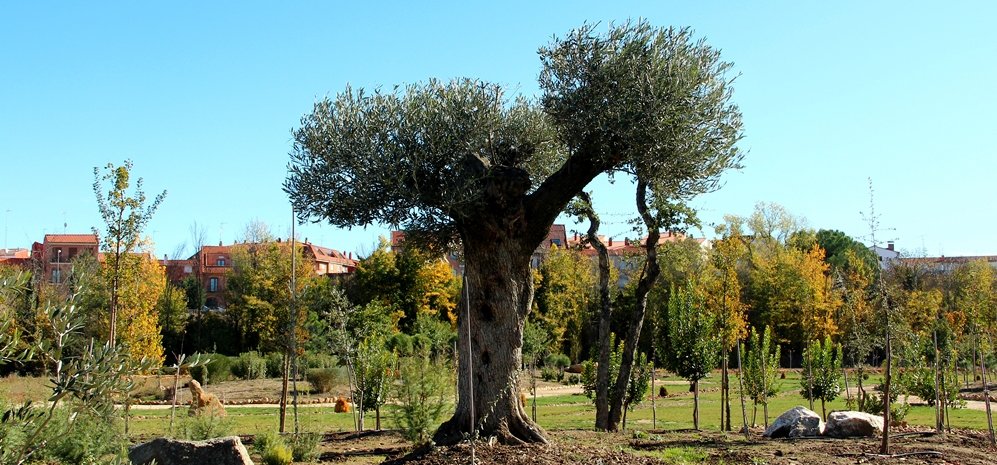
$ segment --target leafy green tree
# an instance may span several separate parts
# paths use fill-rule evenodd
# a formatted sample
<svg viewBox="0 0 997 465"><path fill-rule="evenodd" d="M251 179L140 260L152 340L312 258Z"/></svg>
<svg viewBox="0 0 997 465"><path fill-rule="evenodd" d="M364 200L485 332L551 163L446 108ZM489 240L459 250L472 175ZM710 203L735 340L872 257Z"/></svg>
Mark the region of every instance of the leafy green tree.
<svg viewBox="0 0 997 465"><path fill-rule="evenodd" d="M718 51L697 40L688 29L655 29L643 21L610 27L606 34L596 34L594 26L585 26L541 49L540 102L505 98L501 87L475 80L437 81L399 87L390 92L347 89L335 98L319 101L294 133L294 147L285 188L302 217L318 217L343 227L381 223L401 225L408 241L420 241L440 249L459 242L464 256L469 319L460 335L471 356L459 358L459 401L453 417L439 429L435 439L438 444L456 443L475 431L510 443L547 441L541 429L525 416L514 380L521 363L522 324L533 303L530 257L566 204L600 173L614 172L645 180L656 193L687 182L716 181L714 167L725 166L740 154L732 147L741 131L740 113L731 102L730 64L722 61ZM472 412L490 412L472 420Z"/></svg>
<svg viewBox="0 0 997 465"><path fill-rule="evenodd" d="M667 318L662 336L668 338L669 343L660 345L664 352L661 357L667 369L690 381L693 385L694 397L694 409L693 414L694 428L699 430L699 381L707 376L717 365L720 341L715 331L715 323L713 314L707 311L705 300L701 292L690 282L684 289L673 289L669 301Z"/></svg>
<svg viewBox="0 0 997 465"><path fill-rule="evenodd" d="M158 314L164 349L169 353L180 353L186 326L189 316L186 296L184 290L173 284L167 282L157 304L156 313Z"/></svg>
<svg viewBox="0 0 997 465"><path fill-rule="evenodd" d="M130 178L133 167L131 160L125 160L124 164L117 167L110 163L104 168L103 175L97 167L93 168L94 177L93 190L96 196L99 211L105 224L105 234L102 241L105 254L110 265L111 278L109 310L110 318L108 340L112 345L116 345L118 310L119 287L121 280L122 261L138 246L142 231L166 195L166 190L159 194L147 206L145 194L142 188L143 182L142 178L137 179L133 193L129 196ZM110 183L105 193L104 183ZM95 227L94 234L99 234Z"/></svg>
<svg viewBox="0 0 997 465"><path fill-rule="evenodd" d="M841 351L840 346L832 343L829 336L823 344L818 340L811 342L804 352L803 356L805 361L801 374L801 394L813 404L814 399L821 400L822 414L826 419L826 410L825 403L832 401L838 396L841 390L840 382L842 374L841 369Z"/></svg>
<svg viewBox="0 0 997 465"><path fill-rule="evenodd" d="M418 355L399 358L399 382L394 384L393 398L397 404L394 414L394 421L406 439L421 444L429 440L432 429L440 420L447 406L453 390L453 371L450 363L430 356L425 352Z"/></svg>
<svg viewBox="0 0 997 465"><path fill-rule="evenodd" d="M381 408L388 399L389 395L389 389L392 379L391 374L396 364L395 355L385 347L385 340L380 337L369 337L358 342L352 361L354 376L353 398L358 400L359 426L360 432L365 429L364 421L365 413L371 411L375 411L375 429L381 431Z"/></svg>
<svg viewBox="0 0 997 465"><path fill-rule="evenodd" d="M418 244L404 247L400 252L390 251L388 242L382 238L377 249L367 257L359 261L351 286L351 294L356 302L362 305L375 301L390 309L399 329L411 333L418 315L427 314L454 324L456 320L455 308L460 290L460 283L446 262L418 248Z"/></svg>
<svg viewBox="0 0 997 465"><path fill-rule="evenodd" d="M626 430L626 412L632 410L645 399L650 390L651 384L651 378L654 374L654 368L652 363L648 361L646 353L640 353L636 360L631 375L630 381L627 386L627 391L624 400L623 406L622 429Z"/></svg>
<svg viewBox="0 0 997 465"><path fill-rule="evenodd" d="M815 239L818 246L825 251L825 260L833 270L843 272L855 272L865 274L871 273L879 268L877 256L871 249L842 232L837 230L829 230L821 229L816 232ZM853 255L850 259L849 254Z"/></svg>
<svg viewBox="0 0 997 465"><path fill-rule="evenodd" d="M755 329L751 328L747 351L742 344L741 352L745 354L744 366L740 373L743 378L743 388L753 402L752 423L754 425L758 404L763 405L764 426L768 428L768 401L779 392L779 377L780 347L776 345L773 352L771 329L767 326L761 338Z"/></svg>

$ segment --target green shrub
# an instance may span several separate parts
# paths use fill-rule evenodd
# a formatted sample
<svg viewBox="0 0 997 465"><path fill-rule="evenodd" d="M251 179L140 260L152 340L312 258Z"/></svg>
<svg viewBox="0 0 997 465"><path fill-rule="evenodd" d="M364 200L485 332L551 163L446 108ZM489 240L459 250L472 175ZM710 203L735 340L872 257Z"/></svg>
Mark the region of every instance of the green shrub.
<svg viewBox="0 0 997 465"><path fill-rule="evenodd" d="M278 352L273 352L265 354L266 372L266 377L273 378L281 378L283 375L283 354Z"/></svg>
<svg viewBox="0 0 997 465"><path fill-rule="evenodd" d="M317 449L319 443L323 436L318 433L299 433L292 436L291 451L292 449L292 457L295 462L311 462L318 456Z"/></svg>
<svg viewBox="0 0 997 465"><path fill-rule="evenodd" d="M334 368L339 365L339 361L337 357L329 354L310 352L306 352L298 361L299 370L316 369L320 368L325 369Z"/></svg>
<svg viewBox="0 0 997 465"><path fill-rule="evenodd" d="M276 445L266 450L261 456L262 463L266 465L288 465L292 463L293 458L293 454L290 448L284 444Z"/></svg>
<svg viewBox="0 0 997 465"><path fill-rule="evenodd" d="M291 449L283 438L277 433L273 432L261 433L254 438L254 448L261 456L262 463L269 465L286 465L291 463L293 458L293 454Z"/></svg>
<svg viewBox="0 0 997 465"><path fill-rule="evenodd" d="M332 368L317 368L307 370L305 378L311 385L314 392L319 393L327 393L333 390L340 379L340 374L338 369Z"/></svg>
<svg viewBox="0 0 997 465"><path fill-rule="evenodd" d="M438 425L453 386L451 368L449 364L431 360L426 356L402 357L399 361L400 382L395 385L394 396L398 406L395 410L394 420L405 438L416 443L423 443L429 440L431 430Z"/></svg>
<svg viewBox="0 0 997 465"><path fill-rule="evenodd" d="M239 378L248 380L255 379L261 379L267 376L267 361L255 351L251 351L240 354L239 356L231 366L230 370L233 375Z"/></svg>
<svg viewBox="0 0 997 465"><path fill-rule="evenodd" d="M233 379L232 368L234 364L233 358L219 354L207 354L206 356L211 360L206 366L210 375L210 380L212 383L216 383Z"/></svg>
<svg viewBox="0 0 997 465"><path fill-rule="evenodd" d="M208 365L197 365L199 366L190 367L189 370L191 377L203 386L208 384L209 380L209 375L210 371Z"/></svg>
<svg viewBox="0 0 997 465"><path fill-rule="evenodd" d="M547 366L553 368L562 369L562 370L570 366L570 358L566 355L557 353L559 354L548 354L544 361L546 367Z"/></svg>
<svg viewBox="0 0 997 465"><path fill-rule="evenodd" d="M564 376L563 371L557 369L555 368L545 367L541 369L541 379L549 382L560 381Z"/></svg>
<svg viewBox="0 0 997 465"><path fill-rule="evenodd" d="M46 434L52 436L44 439L45 446L35 455L35 460L45 463L99 464L109 462L111 457L121 455L127 448L128 443L122 433L122 429L115 418L105 418L92 412L84 411L77 413L71 421L73 414L69 408L64 407L57 410L50 423L51 428L46 429Z"/></svg>
<svg viewBox="0 0 997 465"><path fill-rule="evenodd" d="M193 440L203 440L226 436L230 433L232 426L232 422L225 417L217 414L210 413L185 417L180 423L180 434L184 439Z"/></svg>
<svg viewBox="0 0 997 465"><path fill-rule="evenodd" d="M252 444L253 449L260 455L266 450L271 447L271 443L278 442L282 442L283 440L277 432L272 431L269 431L262 433L255 434Z"/></svg>

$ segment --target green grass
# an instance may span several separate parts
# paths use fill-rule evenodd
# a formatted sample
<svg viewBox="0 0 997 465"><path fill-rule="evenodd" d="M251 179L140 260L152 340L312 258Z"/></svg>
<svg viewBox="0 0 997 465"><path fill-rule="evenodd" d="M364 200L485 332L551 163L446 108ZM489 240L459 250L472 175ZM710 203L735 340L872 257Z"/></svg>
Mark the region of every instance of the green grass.
<svg viewBox="0 0 997 465"><path fill-rule="evenodd" d="M696 464L704 462L709 454L701 448L684 446L682 447L672 447L659 450L630 450L632 454L654 457L660 459L666 463L677 465L683 465Z"/></svg>
<svg viewBox="0 0 997 465"><path fill-rule="evenodd" d="M226 420L230 434L255 434L267 431L276 431L279 426L279 409L259 407L232 407L227 410ZM300 406L299 411L299 420L302 431L313 432L353 431L353 415L349 413L335 413L331 407ZM159 410L133 410L130 425L130 436L135 437L149 437L163 435L169 431L170 416L168 408ZM181 423L187 417L187 406L177 410L173 433L177 436ZM292 431L294 419L292 409L288 407L285 428ZM382 427L390 426L389 419L382 413ZM370 415L366 423L368 427L374 427L374 416Z"/></svg>
<svg viewBox="0 0 997 465"><path fill-rule="evenodd" d="M645 401L627 415L627 429L656 430L692 429L692 409L693 397L683 379L671 376L658 380L669 382L666 386L671 397L656 399L655 420L652 421L651 401ZM577 429L592 429L594 421L594 408L592 402L583 395L565 395L538 398L538 423L544 428L554 430ZM279 424L279 410L275 408L253 407L229 407L227 420L231 434L252 434L276 430ZM353 414L334 413L332 407L318 407L305 405L299 408L299 419L304 431L318 432L349 431L353 430ZM169 410L136 410L131 411L130 434L134 439L163 435L169 430ZM700 410L700 428L707 430L719 429L720 404L719 374L714 375L701 381ZM799 395L799 373L787 371L787 379L781 380L780 393L769 404L770 420L794 406L808 406L808 402ZM46 380L38 378L15 378L0 379L0 398L10 402L12 397L44 398ZM964 409L949 409L952 428L986 429L986 417L983 411ZM934 422L934 408L926 406L913 406L905 420L912 425L932 426ZM737 430L742 420L737 388L737 379L732 377L732 426ZM187 406L183 405L177 410L174 434L178 434L179 424L187 416ZM382 427L392 428L391 406L387 406L382 413ZM827 411L846 409L844 397L827 404ZM293 415L288 408L286 429L293 430ZM371 429L374 425L373 414L368 412L367 427ZM763 425L762 410L759 405L756 424ZM863 384L868 388L879 380L874 377ZM750 401L746 407L749 421L753 413ZM820 404L816 402L814 410L820 413ZM526 407L527 414L532 410L529 403Z"/></svg>
<svg viewBox="0 0 997 465"><path fill-rule="evenodd" d="M667 384L670 397L656 399L656 419L652 418L651 401L646 401L627 414L627 429L692 429L693 395L689 393L687 384ZM594 420L594 409L591 400L582 395L538 398L538 423L546 429L586 429L592 427ZM700 382L700 429L719 429L720 407L719 376L716 374ZM809 407L808 402L800 394L799 373L789 372L786 379L781 381L780 392L769 404L770 421L783 412L795 406ZM966 409L949 409L952 428L983 429L987 428L985 412ZM912 406L905 420L911 425L934 426L934 408L926 406ZM736 378L732 377L731 422L736 431L742 423L742 419ZM827 412L846 409L844 396L826 404ZM762 406L759 406L755 423L763 425ZM867 390L879 380L874 378L863 383ZM747 405L747 415L750 423L752 407L750 400ZM821 413L820 402L815 402L814 411ZM679 378L667 377L664 381L683 381ZM531 412L528 404L526 412Z"/></svg>

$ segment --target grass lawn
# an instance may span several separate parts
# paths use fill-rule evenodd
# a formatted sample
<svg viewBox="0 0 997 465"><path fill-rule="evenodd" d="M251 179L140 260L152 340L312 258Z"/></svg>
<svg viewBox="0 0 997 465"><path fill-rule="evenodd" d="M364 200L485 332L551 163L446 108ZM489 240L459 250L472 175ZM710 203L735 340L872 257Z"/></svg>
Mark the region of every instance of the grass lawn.
<svg viewBox="0 0 997 465"><path fill-rule="evenodd" d="M627 428L645 430L680 430L692 428L693 395L687 391L688 385L680 378L669 376L657 382L665 381L669 397L655 399L655 417L653 421L650 399L627 414ZM592 402L583 395L562 395L537 398L537 422L547 430L591 429L594 422L594 408ZM279 411L275 408L253 407L230 407L225 424L227 432L233 434L254 434L277 429L279 424ZM353 427L353 414L334 413L331 407L305 406L299 407L299 418L303 431L318 432L351 431ZM705 430L719 430L720 403L719 376L715 374L701 382L700 407L700 427ZM169 410L134 410L130 428L130 435L141 438L165 434L169 428ZM769 404L770 420L794 406L808 406L808 402L799 395L799 373L787 371L787 379L781 381L780 392ZM986 417L984 411L965 409L950 409L952 428L986 429ZM912 425L932 426L934 422L934 407L912 406L905 420ZM734 388L731 409L733 427L737 431L743 422L736 387L736 378L732 378ZM393 428L391 417L392 408L389 404L383 411L382 427ZM843 397L827 404L827 411L846 409ZM187 419L185 406L177 412L175 430ZM293 417L289 406L287 420L287 429L292 430ZM756 424L763 425L762 410L759 405ZM372 428L374 424L373 413L368 413L367 427ZM753 413L750 402L746 407L749 421ZM815 403L814 410L820 413L820 403ZM873 379L865 385L870 385L879 380ZM531 409L529 402L525 410L530 413Z"/></svg>

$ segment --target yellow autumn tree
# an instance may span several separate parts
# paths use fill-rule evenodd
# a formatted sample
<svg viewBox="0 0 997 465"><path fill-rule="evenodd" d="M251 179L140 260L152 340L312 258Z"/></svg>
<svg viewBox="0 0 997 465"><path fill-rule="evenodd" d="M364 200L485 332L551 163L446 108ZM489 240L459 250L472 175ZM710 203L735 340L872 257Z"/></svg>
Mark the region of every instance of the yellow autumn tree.
<svg viewBox="0 0 997 465"><path fill-rule="evenodd" d="M425 261L422 267L416 271L416 287L413 291L413 295L417 298L418 313L449 321L452 326L456 326L457 318L456 310L460 288L460 280L454 276L453 271L447 262L441 259L434 260L430 259Z"/></svg>
<svg viewBox="0 0 997 465"><path fill-rule="evenodd" d="M747 328L746 314L747 306L742 300L738 269L739 264L746 258L747 250L746 244L741 236L735 235L715 241L709 255L708 266L702 278L702 285L705 292L707 309L712 313L716 334L720 342L721 352L721 413L721 427L726 431L731 429L730 410L730 389L728 365L729 353L746 335Z"/></svg>
<svg viewBox="0 0 997 465"><path fill-rule="evenodd" d="M125 347L131 358L136 360L144 357L154 362L155 367L163 362L163 353L157 305L166 287L165 269L150 254L142 253L122 257L119 278L118 298L117 335L119 342ZM110 272L110 267L103 267L106 272Z"/></svg>
<svg viewBox="0 0 997 465"><path fill-rule="evenodd" d="M589 302L593 301L596 284L596 278L593 261L576 251L552 246L539 270L539 284L536 291L535 302L536 311L531 313L531 317L539 326L550 334L554 349L566 353L573 361L581 358L584 321Z"/></svg>
<svg viewBox="0 0 997 465"><path fill-rule="evenodd" d="M283 350L288 340L291 320L291 290L290 286L292 270L291 243L266 240L260 243L245 243L232 247L233 268L227 279L228 311L235 317L241 334L243 350L255 350L272 351ZM296 258L295 283L298 296L317 279L311 259L305 257L299 244L295 250ZM298 321L294 324L300 341L307 338L304 327L307 312L302 308L298 313Z"/></svg>
<svg viewBox="0 0 997 465"><path fill-rule="evenodd" d="M824 250L815 244L805 251L795 247L789 247L770 241L763 251L754 253L752 259L753 264L751 284L754 307L759 309L758 324L772 326L782 342L804 342L808 340L820 340L837 334L838 328L834 315L842 300L839 292L833 290L831 278L828 274L828 265L824 261Z"/></svg>

